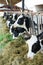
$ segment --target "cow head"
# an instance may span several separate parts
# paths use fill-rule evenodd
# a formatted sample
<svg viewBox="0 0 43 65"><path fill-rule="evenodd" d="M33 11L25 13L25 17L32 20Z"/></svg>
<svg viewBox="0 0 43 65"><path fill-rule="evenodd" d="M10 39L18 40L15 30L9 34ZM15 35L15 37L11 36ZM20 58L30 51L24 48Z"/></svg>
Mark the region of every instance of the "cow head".
<svg viewBox="0 0 43 65"><path fill-rule="evenodd" d="M21 27L27 30L29 30L30 27L32 27L32 23L31 18L27 17L29 16L24 15L20 15L14 24L14 27Z"/></svg>
<svg viewBox="0 0 43 65"><path fill-rule="evenodd" d="M25 29L21 27L17 27L15 28L12 26L11 25L10 32L12 35L13 33L13 39L16 39L18 36L23 34L26 30Z"/></svg>

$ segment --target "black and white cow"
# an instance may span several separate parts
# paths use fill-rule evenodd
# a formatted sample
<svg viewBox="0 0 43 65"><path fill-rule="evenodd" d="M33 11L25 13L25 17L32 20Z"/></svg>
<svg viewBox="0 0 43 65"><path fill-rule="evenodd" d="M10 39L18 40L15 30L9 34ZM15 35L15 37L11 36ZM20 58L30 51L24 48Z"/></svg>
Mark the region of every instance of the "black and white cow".
<svg viewBox="0 0 43 65"><path fill-rule="evenodd" d="M11 14L6 12L4 12L3 18L6 20L10 19L9 18L10 15L11 17Z"/></svg>
<svg viewBox="0 0 43 65"><path fill-rule="evenodd" d="M14 24L18 17L18 14L14 14L16 15L9 15L9 18L8 16L6 23L7 21L7 27L11 28L9 27L13 24Z"/></svg>
<svg viewBox="0 0 43 65"><path fill-rule="evenodd" d="M13 16L12 14L4 12L3 18L6 20L7 27L11 28L9 27L13 24L14 24L15 21L12 20Z"/></svg>
<svg viewBox="0 0 43 65"><path fill-rule="evenodd" d="M36 55L37 52L41 51L43 54L43 32L38 35L39 36L33 35L29 38L31 39L25 38L26 42L28 45L29 50L27 54L27 58L29 58L33 59L34 55Z"/></svg>
<svg viewBox="0 0 43 65"><path fill-rule="evenodd" d="M19 35L23 35L21 34L25 33L26 30L25 29L21 27L17 27L15 28L12 26L11 25L10 32L13 36L13 39L17 39Z"/></svg>
<svg viewBox="0 0 43 65"><path fill-rule="evenodd" d="M3 17L5 20L6 16L6 12L5 11Z"/></svg>
<svg viewBox="0 0 43 65"><path fill-rule="evenodd" d="M8 28L10 28L11 25L15 23L16 22L12 20L12 16L9 16L8 20L6 22Z"/></svg>
<svg viewBox="0 0 43 65"><path fill-rule="evenodd" d="M32 21L31 21L31 18L28 18L27 16L24 15L21 15L17 19L16 22L10 27L10 33L13 34L13 40L15 37L18 37L19 34L21 34L22 33L23 34L24 32L28 31L30 27L32 27ZM16 31L14 32L14 31ZM15 29L16 29L16 30ZM13 30L13 31L12 31ZM18 31L18 32L17 32ZM16 32L16 33L15 33ZM18 34L18 35L17 34Z"/></svg>
<svg viewBox="0 0 43 65"><path fill-rule="evenodd" d="M17 19L13 26L16 27L21 27L27 30L28 32L30 27L31 29L32 27L32 22L31 18L27 17L29 16L24 15L20 15Z"/></svg>

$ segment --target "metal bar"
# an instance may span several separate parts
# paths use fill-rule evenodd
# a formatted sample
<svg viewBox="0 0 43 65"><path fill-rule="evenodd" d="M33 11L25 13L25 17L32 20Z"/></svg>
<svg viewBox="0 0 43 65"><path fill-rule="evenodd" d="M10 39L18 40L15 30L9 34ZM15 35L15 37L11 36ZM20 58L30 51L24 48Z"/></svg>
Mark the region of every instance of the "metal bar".
<svg viewBox="0 0 43 65"><path fill-rule="evenodd" d="M42 14L41 17L41 32L43 28L42 27Z"/></svg>
<svg viewBox="0 0 43 65"><path fill-rule="evenodd" d="M32 23L32 27L33 25L32 30L32 34L36 34L34 32L34 28L33 19L33 15L31 13Z"/></svg>
<svg viewBox="0 0 43 65"><path fill-rule="evenodd" d="M24 10L24 0L22 0L22 13Z"/></svg>
<svg viewBox="0 0 43 65"><path fill-rule="evenodd" d="M13 9L12 2L12 0L10 0L10 4L11 10Z"/></svg>
<svg viewBox="0 0 43 65"><path fill-rule="evenodd" d="M39 34L39 28L38 19L38 15L36 15L37 19L37 34Z"/></svg>

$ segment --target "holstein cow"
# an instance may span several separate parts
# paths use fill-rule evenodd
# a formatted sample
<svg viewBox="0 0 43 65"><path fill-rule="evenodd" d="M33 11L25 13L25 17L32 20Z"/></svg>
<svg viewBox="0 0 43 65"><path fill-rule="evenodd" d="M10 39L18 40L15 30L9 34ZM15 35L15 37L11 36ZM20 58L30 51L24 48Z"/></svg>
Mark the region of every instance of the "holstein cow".
<svg viewBox="0 0 43 65"><path fill-rule="evenodd" d="M27 17L29 16L24 15L20 15L17 20L14 24L14 27L21 27L27 30L28 31L31 26L32 28L32 22L31 18Z"/></svg>
<svg viewBox="0 0 43 65"><path fill-rule="evenodd" d="M11 14L6 22L8 28L10 28L11 25L15 23L16 22L12 20L13 16L12 18Z"/></svg>
<svg viewBox="0 0 43 65"><path fill-rule="evenodd" d="M15 23L13 25L14 28L18 27L22 27L23 28L27 31L29 32L29 28L32 28L32 22L31 18L27 17L29 16L24 15L20 15L17 19Z"/></svg>
<svg viewBox="0 0 43 65"><path fill-rule="evenodd" d="M5 19L7 14L6 13L5 11L3 17Z"/></svg>
<svg viewBox="0 0 43 65"><path fill-rule="evenodd" d="M10 15L8 19L7 20L7 26L10 28L11 25L14 24L18 17L18 14L14 14L16 15Z"/></svg>
<svg viewBox="0 0 43 65"><path fill-rule="evenodd" d="M29 50L27 54L27 58L29 58L33 59L34 55L36 55L36 53L40 51L43 52L43 32L38 35L39 36L33 35L31 36L29 40L29 38L25 38L26 42L28 45Z"/></svg>
<svg viewBox="0 0 43 65"><path fill-rule="evenodd" d="M23 35L21 34L25 33L26 30L24 28L20 27L13 28L15 27L13 26L11 26L10 31L10 32L13 36L13 39L17 39L19 35Z"/></svg>

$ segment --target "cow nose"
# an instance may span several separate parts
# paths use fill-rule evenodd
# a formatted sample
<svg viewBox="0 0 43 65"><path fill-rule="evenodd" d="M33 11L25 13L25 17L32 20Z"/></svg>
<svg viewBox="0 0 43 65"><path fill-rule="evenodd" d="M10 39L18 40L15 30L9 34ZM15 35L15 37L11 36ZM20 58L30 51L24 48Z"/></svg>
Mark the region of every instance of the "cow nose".
<svg viewBox="0 0 43 65"><path fill-rule="evenodd" d="M26 57L28 58L27 59L32 60L34 59L30 57Z"/></svg>
<svg viewBox="0 0 43 65"><path fill-rule="evenodd" d="M30 57L27 59L31 60L34 59Z"/></svg>

